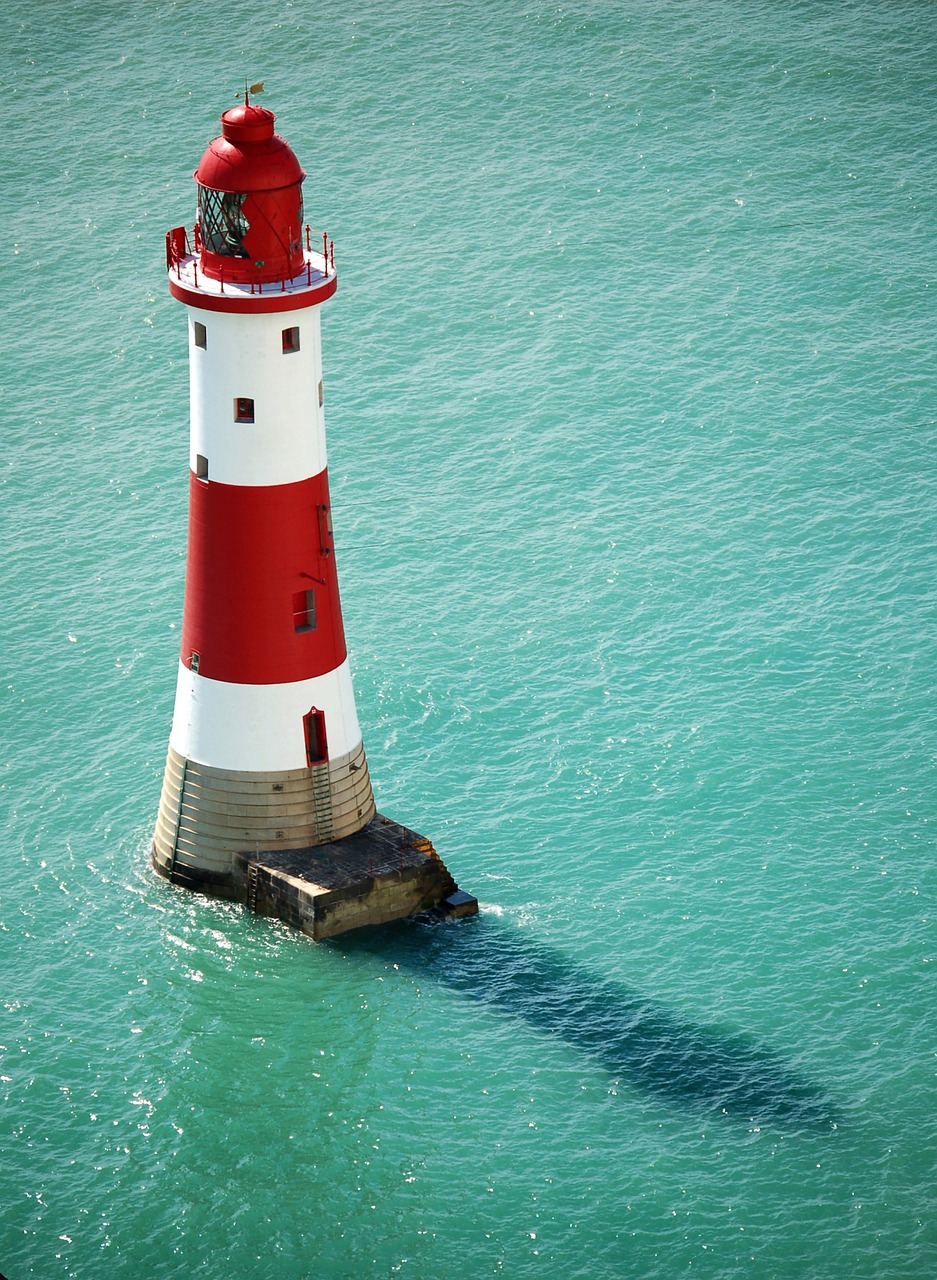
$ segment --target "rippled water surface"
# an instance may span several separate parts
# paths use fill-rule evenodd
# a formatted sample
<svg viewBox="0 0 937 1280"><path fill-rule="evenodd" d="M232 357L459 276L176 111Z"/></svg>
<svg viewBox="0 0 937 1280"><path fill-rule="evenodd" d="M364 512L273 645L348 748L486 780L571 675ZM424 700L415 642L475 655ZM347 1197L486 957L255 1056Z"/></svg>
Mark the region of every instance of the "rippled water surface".
<svg viewBox="0 0 937 1280"><path fill-rule="evenodd" d="M0 891L0 1271L11 1280L143 1275L268 1280L370 1276L929 1280L937 1273L935 1166L935 334L937 330L937 12L931 5L585 0L572 4L313 4L9 2L1 18L6 129L0 526L4 652ZM317 946L277 924L167 886L147 866L174 691L185 551L187 388L184 316L164 287L163 232L194 215L193 167L240 86L257 77L306 170L306 215L334 237L341 287L323 313L330 465L344 614L365 741L381 809L429 835L483 914L453 926L410 924Z"/></svg>

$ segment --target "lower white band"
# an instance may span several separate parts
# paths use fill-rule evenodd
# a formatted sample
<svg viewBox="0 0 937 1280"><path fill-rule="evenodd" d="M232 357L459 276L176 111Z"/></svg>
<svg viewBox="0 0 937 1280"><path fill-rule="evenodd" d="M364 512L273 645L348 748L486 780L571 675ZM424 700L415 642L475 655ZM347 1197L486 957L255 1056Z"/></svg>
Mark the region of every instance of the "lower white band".
<svg viewBox="0 0 937 1280"><path fill-rule="evenodd" d="M329 757L335 759L357 748L361 741L348 660L339 667L322 676L287 684L261 685L230 684L202 678L180 662L170 743L179 756L215 767L242 771L272 771L304 768L307 762L303 717L313 708L324 712Z"/></svg>

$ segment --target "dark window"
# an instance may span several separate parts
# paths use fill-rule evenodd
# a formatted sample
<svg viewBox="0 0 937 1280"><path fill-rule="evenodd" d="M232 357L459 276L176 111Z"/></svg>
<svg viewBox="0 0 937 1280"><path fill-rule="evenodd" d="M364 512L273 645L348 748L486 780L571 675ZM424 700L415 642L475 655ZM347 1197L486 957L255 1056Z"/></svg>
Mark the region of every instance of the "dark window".
<svg viewBox="0 0 937 1280"><path fill-rule="evenodd" d="M235 421L245 423L252 423L255 421L254 408L254 399L245 397L237 397L235 400Z"/></svg>
<svg viewBox="0 0 937 1280"><path fill-rule="evenodd" d="M208 480L208 460L204 455L196 454L196 475L198 479Z"/></svg>
<svg viewBox="0 0 937 1280"><path fill-rule="evenodd" d="M194 340L195 346L203 349L207 348L207 332L206 327L202 322L194 321Z"/></svg>
<svg viewBox="0 0 937 1280"><path fill-rule="evenodd" d="M318 385L318 398L319 406L322 407L324 400L323 383L320 378Z"/></svg>
<svg viewBox="0 0 937 1280"><path fill-rule="evenodd" d="M315 630L316 622L315 593L313 589L307 589L293 593L293 611L294 629L296 633L303 633Z"/></svg>
<svg viewBox="0 0 937 1280"><path fill-rule="evenodd" d="M282 330L282 350L284 354L299 351L300 349L300 332L298 326L293 326Z"/></svg>
<svg viewBox="0 0 937 1280"><path fill-rule="evenodd" d="M249 229L249 225L243 213L243 206L247 196L243 194L223 192L199 186L199 222L202 241L206 249L220 255L244 257L248 256L242 242Z"/></svg>

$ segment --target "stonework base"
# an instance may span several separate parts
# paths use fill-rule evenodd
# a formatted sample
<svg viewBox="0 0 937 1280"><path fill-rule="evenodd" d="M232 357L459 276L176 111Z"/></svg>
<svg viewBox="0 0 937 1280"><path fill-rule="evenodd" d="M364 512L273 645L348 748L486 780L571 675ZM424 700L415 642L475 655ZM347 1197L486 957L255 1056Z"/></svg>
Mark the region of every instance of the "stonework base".
<svg viewBox="0 0 937 1280"><path fill-rule="evenodd" d="M223 885L192 874L192 869L166 877L193 889L244 902L255 913L279 918L317 940L415 915L432 908L446 915L461 916L478 913L477 899L459 889L429 840L378 813L361 830L337 840L295 849L246 850L235 855L231 874ZM155 868L166 876L166 862L154 855Z"/></svg>

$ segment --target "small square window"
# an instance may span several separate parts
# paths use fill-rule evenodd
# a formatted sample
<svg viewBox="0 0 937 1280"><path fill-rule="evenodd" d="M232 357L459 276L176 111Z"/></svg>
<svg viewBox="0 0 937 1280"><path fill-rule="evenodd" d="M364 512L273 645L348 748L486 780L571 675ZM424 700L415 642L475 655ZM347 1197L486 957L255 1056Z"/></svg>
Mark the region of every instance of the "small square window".
<svg viewBox="0 0 937 1280"><path fill-rule="evenodd" d="M283 354L300 351L300 332L298 326L293 326L282 330L282 350Z"/></svg>
<svg viewBox="0 0 937 1280"><path fill-rule="evenodd" d="M208 460L204 455L196 454L196 475L198 479L208 480Z"/></svg>
<svg viewBox="0 0 937 1280"><path fill-rule="evenodd" d="M235 398L235 421L242 423L251 423L255 422L254 402L253 398L241 397Z"/></svg>
<svg viewBox="0 0 937 1280"><path fill-rule="evenodd" d="M206 327L202 322L194 321L194 343L196 347L204 349L207 348L207 332Z"/></svg>
<svg viewBox="0 0 937 1280"><path fill-rule="evenodd" d="M316 629L315 589L307 589L293 593L293 611L294 629L296 633L306 633Z"/></svg>

